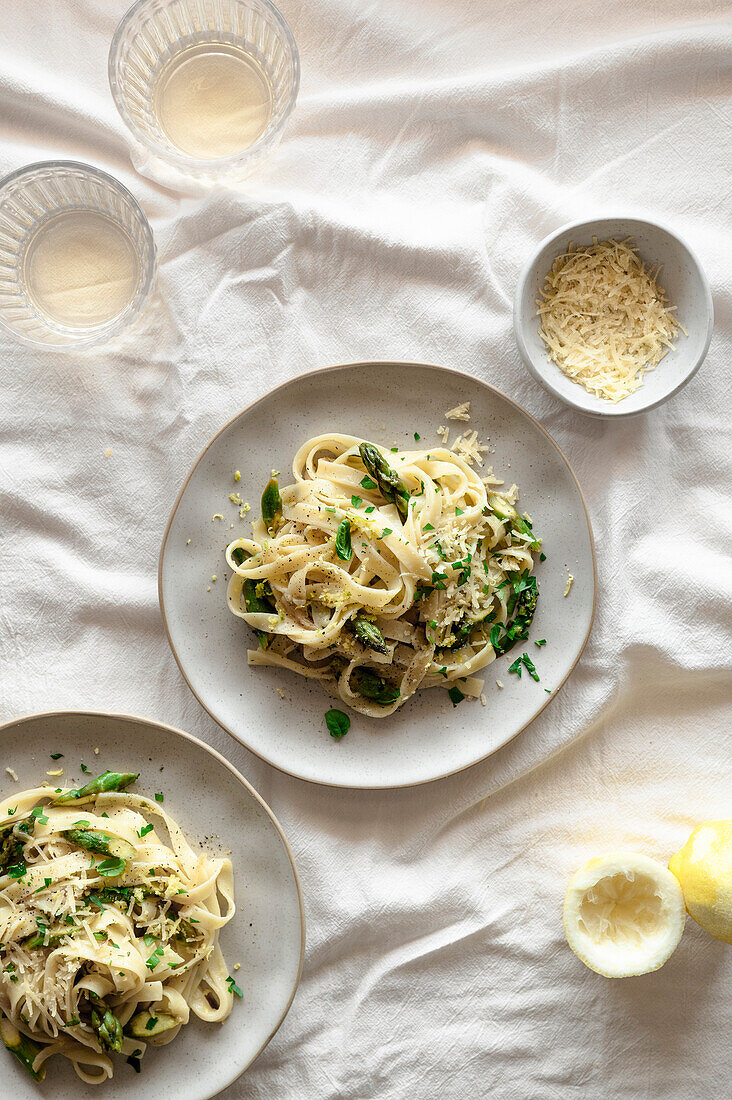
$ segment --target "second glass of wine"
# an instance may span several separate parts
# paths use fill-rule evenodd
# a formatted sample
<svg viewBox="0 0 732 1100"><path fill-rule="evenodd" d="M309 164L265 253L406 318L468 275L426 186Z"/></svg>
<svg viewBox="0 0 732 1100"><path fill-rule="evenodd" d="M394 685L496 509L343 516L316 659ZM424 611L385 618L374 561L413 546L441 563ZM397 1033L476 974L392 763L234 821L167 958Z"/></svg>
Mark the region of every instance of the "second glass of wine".
<svg viewBox="0 0 732 1100"><path fill-rule="evenodd" d="M133 157L136 167L167 184L198 182L205 184L233 182L246 176L277 146L296 101L300 77L299 56L292 33L280 12L267 0L138 0L123 18L113 38L109 60L109 79L115 102L133 137Z"/></svg>

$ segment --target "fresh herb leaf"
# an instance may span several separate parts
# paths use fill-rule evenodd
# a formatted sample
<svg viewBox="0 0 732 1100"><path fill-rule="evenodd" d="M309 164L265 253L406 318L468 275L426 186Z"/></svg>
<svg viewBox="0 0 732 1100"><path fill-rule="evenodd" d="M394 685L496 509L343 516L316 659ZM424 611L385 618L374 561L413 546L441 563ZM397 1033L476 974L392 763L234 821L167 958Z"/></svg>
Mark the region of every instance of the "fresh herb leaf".
<svg viewBox="0 0 732 1100"><path fill-rule="evenodd" d="M362 498L356 495L351 495L351 503L354 508L358 509L362 502Z"/></svg>
<svg viewBox="0 0 732 1100"><path fill-rule="evenodd" d="M421 437L419 433L415 432L414 435L414 437L415 441L419 441Z"/></svg>
<svg viewBox="0 0 732 1100"><path fill-rule="evenodd" d="M156 792L154 797L156 801L162 803L164 800L164 796L162 792Z"/></svg>
<svg viewBox="0 0 732 1100"><path fill-rule="evenodd" d="M154 829L154 825L151 823L144 826L140 829L138 834L141 839L145 837L149 833Z"/></svg>
<svg viewBox="0 0 732 1100"><path fill-rule="evenodd" d="M142 1053L142 1049L136 1049L126 1060L127 1064L131 1065L135 1072L140 1073L141 1071L140 1059L139 1057Z"/></svg>
<svg viewBox="0 0 732 1100"><path fill-rule="evenodd" d="M535 640L534 644L538 647L541 647L547 644L546 639L538 639L540 640Z"/></svg>
<svg viewBox="0 0 732 1100"><path fill-rule="evenodd" d="M429 523L424 525L423 530L424 531L432 531L435 529L433 525Z"/></svg>
<svg viewBox="0 0 732 1100"><path fill-rule="evenodd" d="M112 857L101 862L96 868L99 874L105 877L114 877L123 873L126 869L126 861L120 857Z"/></svg>
<svg viewBox="0 0 732 1100"><path fill-rule="evenodd" d="M333 708L326 712L325 717L326 724L331 736L337 740L339 740L348 733L350 726L350 717L339 709Z"/></svg>
<svg viewBox="0 0 732 1100"><path fill-rule="evenodd" d="M233 977L229 976L226 980L226 984L227 984L232 994L240 998L243 998L243 992L239 986L238 986Z"/></svg>
<svg viewBox="0 0 732 1100"><path fill-rule="evenodd" d="M348 518L344 518L340 524L337 531L335 543L336 554L341 560L348 561L352 558L351 530L351 526Z"/></svg>
<svg viewBox="0 0 732 1100"><path fill-rule="evenodd" d="M55 761L63 757L64 754L60 753L52 753L51 755L50 753L50 758Z"/></svg>
<svg viewBox="0 0 732 1100"><path fill-rule="evenodd" d="M90 774L90 769L87 768L85 764L81 763L80 766L82 772L88 774Z"/></svg>
<svg viewBox="0 0 732 1100"><path fill-rule="evenodd" d="M369 514L375 511L375 506L371 505L373 506L368 506L365 510L366 513Z"/></svg>
<svg viewBox="0 0 732 1100"><path fill-rule="evenodd" d="M458 705L465 697L463 692L455 684L447 691L454 707Z"/></svg>
<svg viewBox="0 0 732 1100"><path fill-rule="evenodd" d="M455 506L455 515L458 516L464 514L464 510L459 508L458 506Z"/></svg>
<svg viewBox="0 0 732 1100"><path fill-rule="evenodd" d="M151 1016L148 1020L145 1025L145 1030L151 1031L155 1027L158 1022L158 1017Z"/></svg>
<svg viewBox="0 0 732 1100"><path fill-rule="evenodd" d="M20 860L19 862L8 867L7 871L8 877L15 879L19 879L23 877L28 869L24 860Z"/></svg>
<svg viewBox="0 0 732 1100"><path fill-rule="evenodd" d="M508 668L508 673L513 673L517 675L520 680L522 672L522 666L523 662L521 657L515 659Z"/></svg>
<svg viewBox="0 0 732 1100"><path fill-rule="evenodd" d="M521 659L529 674L534 681L539 682L540 678L532 661L526 652L524 652Z"/></svg>
<svg viewBox="0 0 732 1100"><path fill-rule="evenodd" d="M361 480L360 484L364 489L368 490L372 490L377 488L376 482L367 475Z"/></svg>

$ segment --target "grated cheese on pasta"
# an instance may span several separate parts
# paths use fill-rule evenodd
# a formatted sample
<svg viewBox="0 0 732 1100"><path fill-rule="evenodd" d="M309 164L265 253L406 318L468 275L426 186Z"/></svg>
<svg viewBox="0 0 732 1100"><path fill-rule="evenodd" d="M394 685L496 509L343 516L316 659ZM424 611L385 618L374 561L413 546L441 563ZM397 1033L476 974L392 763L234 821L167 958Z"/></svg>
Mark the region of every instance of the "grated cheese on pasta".
<svg viewBox="0 0 732 1100"><path fill-rule="evenodd" d="M641 387L645 372L654 368L674 345L679 330L686 331L673 314L674 307L668 305L666 292L657 284L660 266L646 267L629 238L623 241L607 240L600 242L594 237L592 246L575 248L571 242L567 252L557 257L547 275L537 308L541 321L539 331L550 357L568 377L599 397L617 403Z"/></svg>

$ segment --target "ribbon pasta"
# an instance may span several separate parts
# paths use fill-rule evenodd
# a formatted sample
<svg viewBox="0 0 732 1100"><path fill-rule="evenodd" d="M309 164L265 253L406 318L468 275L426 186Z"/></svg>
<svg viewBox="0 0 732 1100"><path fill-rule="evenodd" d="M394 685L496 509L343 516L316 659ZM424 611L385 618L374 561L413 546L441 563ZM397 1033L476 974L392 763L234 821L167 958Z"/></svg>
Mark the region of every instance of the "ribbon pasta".
<svg viewBox="0 0 732 1100"><path fill-rule="evenodd" d="M0 802L0 1029L4 1041L38 1080L45 1074L45 1060L57 1054L68 1058L81 1080L96 1085L113 1076L112 1050L139 1059L149 1042L158 1046L173 1040L192 1013L208 1022L223 1022L233 1009L232 985L218 941L220 930L235 913L233 873L230 859L210 857L189 845L176 821L157 802L136 794L113 790L57 807L48 803L57 793L43 785ZM101 835L126 854L125 860L106 859L99 849L88 848Z"/></svg>
<svg viewBox="0 0 732 1100"><path fill-rule="evenodd" d="M285 668L321 682L327 691L363 714L383 718L404 704L419 688L459 686L463 695L479 696L484 682L477 674L503 649L496 639L504 634L540 545L527 518L519 516L514 506L518 490L498 494L494 477L481 478L465 460L445 446L402 451L373 447L401 482L408 503L405 520L369 474L360 449L365 441L335 432L310 439L301 446L293 460L294 483L280 490L280 512L273 527L260 519L253 521L251 538L235 539L225 553L231 573L227 594L229 609L258 632L261 646L248 652L249 665ZM338 540L346 525L348 557Z"/></svg>

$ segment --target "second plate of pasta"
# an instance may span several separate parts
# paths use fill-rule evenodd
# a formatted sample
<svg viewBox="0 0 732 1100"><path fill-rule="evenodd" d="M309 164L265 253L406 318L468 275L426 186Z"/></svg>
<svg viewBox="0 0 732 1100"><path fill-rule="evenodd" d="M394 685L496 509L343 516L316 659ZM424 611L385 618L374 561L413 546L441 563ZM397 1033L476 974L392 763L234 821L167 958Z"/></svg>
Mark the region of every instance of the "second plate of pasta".
<svg viewBox="0 0 732 1100"><path fill-rule="evenodd" d="M430 780L476 762L517 734L546 704L573 667L587 638L594 606L594 558L589 523L577 482L561 453L543 429L508 398L475 379L440 367L387 363L352 365L309 374L279 388L236 418L211 442L185 483L165 536L160 566L161 607L175 657L198 698L223 727L269 762L302 778L344 786L389 787Z"/></svg>

